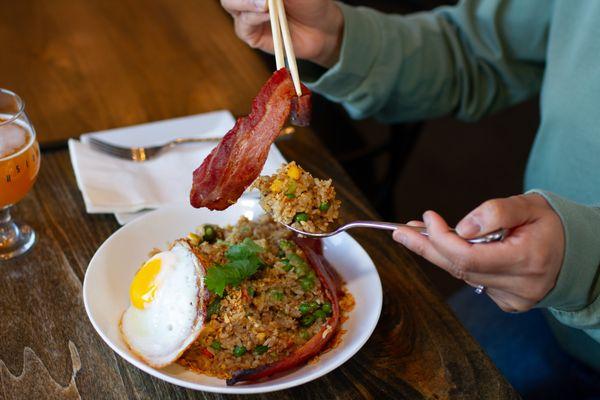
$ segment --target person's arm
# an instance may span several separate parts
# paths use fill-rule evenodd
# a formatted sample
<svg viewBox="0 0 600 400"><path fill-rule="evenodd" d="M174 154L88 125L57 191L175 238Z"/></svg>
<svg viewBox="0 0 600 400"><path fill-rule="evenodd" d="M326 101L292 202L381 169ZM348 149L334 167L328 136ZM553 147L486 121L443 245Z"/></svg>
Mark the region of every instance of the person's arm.
<svg viewBox="0 0 600 400"><path fill-rule="evenodd" d="M395 122L428 118L452 114L464 120L475 120L486 114L526 99L539 92L543 73L549 25L553 3L545 0L489 0L485 1L467 0L453 7L442 7L432 11L405 16L388 15L366 8L356 8L340 4L344 17L344 32L339 61L315 81L309 83L309 87L334 101L342 103L354 118L374 116L385 121Z"/></svg>
<svg viewBox="0 0 600 400"><path fill-rule="evenodd" d="M600 208L581 205L570 201L549 192L535 190L531 192L541 194L548 202L561 219L565 236L565 252L562 266L555 286L536 307L547 307L557 319L564 324L584 331L596 341L600 343Z"/></svg>

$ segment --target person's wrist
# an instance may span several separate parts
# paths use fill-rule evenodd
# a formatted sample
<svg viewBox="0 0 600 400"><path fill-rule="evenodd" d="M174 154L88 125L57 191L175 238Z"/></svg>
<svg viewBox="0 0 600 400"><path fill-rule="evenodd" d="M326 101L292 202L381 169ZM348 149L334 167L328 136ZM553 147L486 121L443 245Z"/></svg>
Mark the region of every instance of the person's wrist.
<svg viewBox="0 0 600 400"><path fill-rule="evenodd" d="M328 21L326 30L324 30L323 45L320 52L311 61L326 68L330 68L338 62L340 54L343 36L344 20L343 14L339 6L335 2L331 2L330 10L328 13L331 17L326 19Z"/></svg>

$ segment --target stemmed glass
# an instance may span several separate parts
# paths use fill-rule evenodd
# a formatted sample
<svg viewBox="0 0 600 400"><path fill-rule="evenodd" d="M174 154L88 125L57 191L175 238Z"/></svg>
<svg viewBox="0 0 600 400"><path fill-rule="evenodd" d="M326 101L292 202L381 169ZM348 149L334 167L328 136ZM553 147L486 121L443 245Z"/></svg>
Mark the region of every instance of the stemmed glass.
<svg viewBox="0 0 600 400"><path fill-rule="evenodd" d="M35 131L26 114L24 103L18 95L8 90L0 89L0 260L8 260L26 252L35 244L36 234L30 226L18 223L13 220L10 213L10 207L22 199L32 187L38 174L40 166L40 153Z"/></svg>

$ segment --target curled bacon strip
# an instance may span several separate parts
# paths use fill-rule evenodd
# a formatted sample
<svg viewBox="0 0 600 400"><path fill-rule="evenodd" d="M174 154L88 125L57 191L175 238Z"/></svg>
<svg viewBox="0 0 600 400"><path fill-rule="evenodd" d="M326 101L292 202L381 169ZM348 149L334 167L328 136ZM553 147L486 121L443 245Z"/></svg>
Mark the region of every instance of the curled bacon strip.
<svg viewBox="0 0 600 400"><path fill-rule="evenodd" d="M240 370L233 373L232 377L226 381L227 385L232 385L244 381L254 381L287 371L305 363L325 349L331 338L335 336L340 324L340 312L338 295L340 288L335 277L331 275L332 268L322 254L322 246L320 240L295 237L294 241L303 251L321 283L326 296L332 304L332 315L324 324L320 331L307 342L288 356L274 363L251 369Z"/></svg>
<svg viewBox="0 0 600 400"><path fill-rule="evenodd" d="M290 116L293 124L300 126L306 126L310 119L310 92L306 87L302 86L303 96L296 96L294 86L287 69L283 68L274 73L261 89L253 103L250 115L238 119L235 125L204 160L200 167L194 171L190 202L195 208L206 207L212 210L224 210L237 201L244 191L258 176L266 161L269 149Z"/></svg>
<svg viewBox="0 0 600 400"><path fill-rule="evenodd" d="M190 248L197 259L202 272L202 280L206 276L207 268L210 264L206 256L203 255L197 247L191 245L189 241L186 240L186 242ZM201 307L199 315L201 315L204 322L206 322L207 313L207 309L210 298L210 294L208 290L204 284L203 286L203 290L198 294ZM184 240L183 238L179 240Z"/></svg>

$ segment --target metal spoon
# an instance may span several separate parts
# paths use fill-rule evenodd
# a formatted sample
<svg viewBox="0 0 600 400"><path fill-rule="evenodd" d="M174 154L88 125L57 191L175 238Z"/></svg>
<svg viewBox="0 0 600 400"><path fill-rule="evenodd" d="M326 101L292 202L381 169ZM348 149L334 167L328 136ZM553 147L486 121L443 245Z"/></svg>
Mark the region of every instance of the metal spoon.
<svg viewBox="0 0 600 400"><path fill-rule="evenodd" d="M389 230L394 230L400 227L407 227L416 231L425 236L429 236L429 235L425 227L412 226L404 224L386 222L372 221L355 221L342 225L333 231L324 233L310 233L286 224L281 223L292 231L307 237L316 238L323 238L332 236L352 228L369 228ZM499 241L503 240L507 233L507 229L500 229L476 238L466 239L469 243L475 244ZM455 232L454 228L452 231Z"/></svg>

